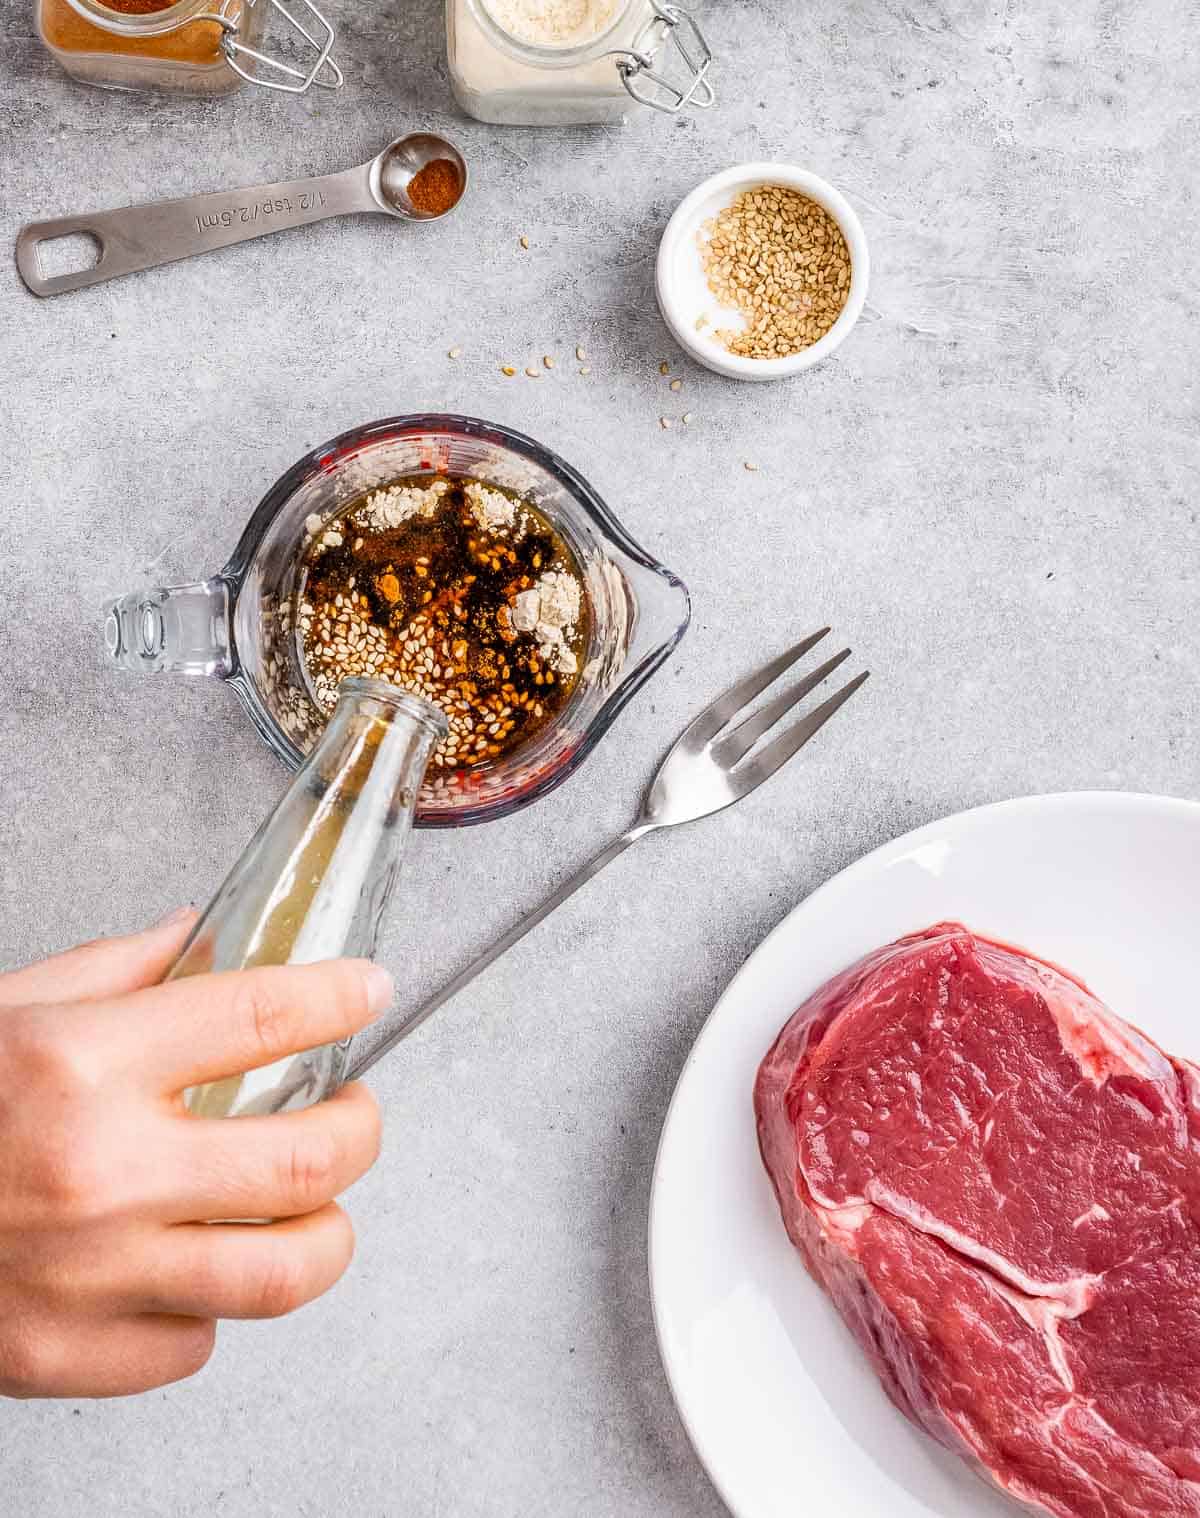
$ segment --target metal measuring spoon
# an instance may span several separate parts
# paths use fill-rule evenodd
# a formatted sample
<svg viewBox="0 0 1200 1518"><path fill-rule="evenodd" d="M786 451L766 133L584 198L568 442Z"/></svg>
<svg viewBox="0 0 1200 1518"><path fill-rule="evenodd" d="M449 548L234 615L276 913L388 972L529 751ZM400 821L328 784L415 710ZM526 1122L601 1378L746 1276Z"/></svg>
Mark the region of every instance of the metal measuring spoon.
<svg viewBox="0 0 1200 1518"><path fill-rule="evenodd" d="M445 139L433 133L414 133L396 139L370 162L336 174L191 197L28 224L18 234L15 257L21 278L35 295L47 296L91 286L113 278L283 230L347 213L380 212L406 220L429 221L450 213L421 211L409 199L408 188L418 171L434 160L449 159L460 176L459 201L467 188L468 170L461 153ZM101 255L93 267L71 273L43 276L38 251L40 243L71 234L88 234L98 241Z"/></svg>

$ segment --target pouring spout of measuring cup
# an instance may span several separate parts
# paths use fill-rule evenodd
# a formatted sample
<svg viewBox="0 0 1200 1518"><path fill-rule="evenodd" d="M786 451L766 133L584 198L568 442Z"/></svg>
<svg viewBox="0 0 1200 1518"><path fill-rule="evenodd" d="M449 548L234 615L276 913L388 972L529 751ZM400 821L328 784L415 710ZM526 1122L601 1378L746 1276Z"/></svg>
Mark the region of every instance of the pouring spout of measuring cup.
<svg viewBox="0 0 1200 1518"><path fill-rule="evenodd" d="M108 603L105 609L105 642L108 655L118 667L133 673L174 673L225 678L233 673L234 659L231 620L232 597L229 583L220 575L205 581L130 593Z"/></svg>
<svg viewBox="0 0 1200 1518"><path fill-rule="evenodd" d="M17 268L26 286L37 296L49 296L96 285L111 279L342 214L381 213L415 222L438 219L411 202L407 190L420 169L437 156L450 160L460 177L459 200L466 184L466 164L455 147L433 134L420 133L397 139L371 162L337 173L33 223L22 228L16 242ZM94 240L100 253L94 266L60 274L44 273L40 253L42 245L67 236L81 234Z"/></svg>

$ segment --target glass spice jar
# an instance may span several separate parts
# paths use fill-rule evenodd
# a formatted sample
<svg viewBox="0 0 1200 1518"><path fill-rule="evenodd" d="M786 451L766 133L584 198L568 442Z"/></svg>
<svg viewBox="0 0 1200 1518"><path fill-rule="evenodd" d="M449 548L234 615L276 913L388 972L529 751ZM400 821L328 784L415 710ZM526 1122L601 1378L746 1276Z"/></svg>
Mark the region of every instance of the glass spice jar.
<svg viewBox="0 0 1200 1518"><path fill-rule="evenodd" d="M300 0L304 19L296 17L281 0L35 0L35 22L42 42L73 77L107 88L202 96L225 96L249 82L290 93L302 93L312 86L339 88L343 77L331 55L335 31L311 0ZM302 39L304 68L261 51L269 8L278 11Z"/></svg>
<svg viewBox="0 0 1200 1518"><path fill-rule="evenodd" d="M449 70L456 99L466 112L480 121L501 124L549 125L623 122L632 101L667 113L711 107L715 99L708 75L713 56L700 26L687 10L663 0L593 0L593 14L602 29L583 36L579 27L563 41L537 40L513 30L503 0L446 0ZM553 13L552 3L534 14ZM572 16L579 13L578 3L568 8Z"/></svg>

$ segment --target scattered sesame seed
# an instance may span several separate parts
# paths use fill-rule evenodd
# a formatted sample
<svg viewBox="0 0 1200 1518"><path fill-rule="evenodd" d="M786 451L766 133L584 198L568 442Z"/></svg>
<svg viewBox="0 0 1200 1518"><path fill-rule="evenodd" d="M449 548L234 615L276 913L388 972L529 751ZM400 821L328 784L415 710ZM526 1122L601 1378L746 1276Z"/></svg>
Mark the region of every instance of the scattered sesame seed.
<svg viewBox="0 0 1200 1518"><path fill-rule="evenodd" d="M523 235L519 239L519 244L522 249L528 250L530 246L529 236Z"/></svg>
<svg viewBox="0 0 1200 1518"><path fill-rule="evenodd" d="M659 370L660 374L664 375L664 376L670 373L670 366L668 362L664 361L660 363Z"/></svg>
<svg viewBox="0 0 1200 1518"><path fill-rule="evenodd" d="M681 390L682 386L682 380L678 378L671 380L669 387L672 392L677 392Z"/></svg>
<svg viewBox="0 0 1200 1518"><path fill-rule="evenodd" d="M749 472L757 472L759 467L758 464L748 460L744 460L744 469Z"/></svg>
<svg viewBox="0 0 1200 1518"><path fill-rule="evenodd" d="M592 372L590 366L586 365L582 365L579 371L580 375L587 376Z"/></svg>
<svg viewBox="0 0 1200 1518"><path fill-rule="evenodd" d="M517 372L514 366L508 365L501 366L501 371L505 376L510 377L514 376Z"/></svg>
<svg viewBox="0 0 1200 1518"><path fill-rule="evenodd" d="M454 346L449 349L448 356L451 359L456 359L460 357L462 350L460 346Z"/></svg>
<svg viewBox="0 0 1200 1518"><path fill-rule="evenodd" d="M586 359L587 355L582 345L577 345L575 351L576 359L582 362Z"/></svg>
<svg viewBox="0 0 1200 1518"><path fill-rule="evenodd" d="M665 430L669 430L672 424L670 418L663 416L659 419L661 428Z"/></svg>
<svg viewBox="0 0 1200 1518"><path fill-rule="evenodd" d="M536 379L541 377L541 373L535 366L528 366L525 370L526 376Z"/></svg>
<svg viewBox="0 0 1200 1518"><path fill-rule="evenodd" d="M555 361L553 357L549 355L544 355L542 361L544 367L548 370L553 369L555 365Z"/></svg>
<svg viewBox="0 0 1200 1518"><path fill-rule="evenodd" d="M683 425L689 425L692 420L692 413L688 412L685 412L681 419Z"/></svg>

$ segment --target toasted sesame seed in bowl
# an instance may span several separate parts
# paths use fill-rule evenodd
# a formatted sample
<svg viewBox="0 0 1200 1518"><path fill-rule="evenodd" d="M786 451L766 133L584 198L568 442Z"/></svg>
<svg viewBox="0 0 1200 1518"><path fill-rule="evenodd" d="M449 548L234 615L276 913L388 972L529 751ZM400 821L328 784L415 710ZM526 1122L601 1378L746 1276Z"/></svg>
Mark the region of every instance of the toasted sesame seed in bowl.
<svg viewBox="0 0 1200 1518"><path fill-rule="evenodd" d="M663 234L657 261L656 290L663 318L678 343L704 366L729 377L751 380L782 378L808 368L833 352L850 332L864 305L869 275L869 255L861 224L847 201L832 185L803 169L780 163L753 163L731 168L705 181L680 204Z"/></svg>

